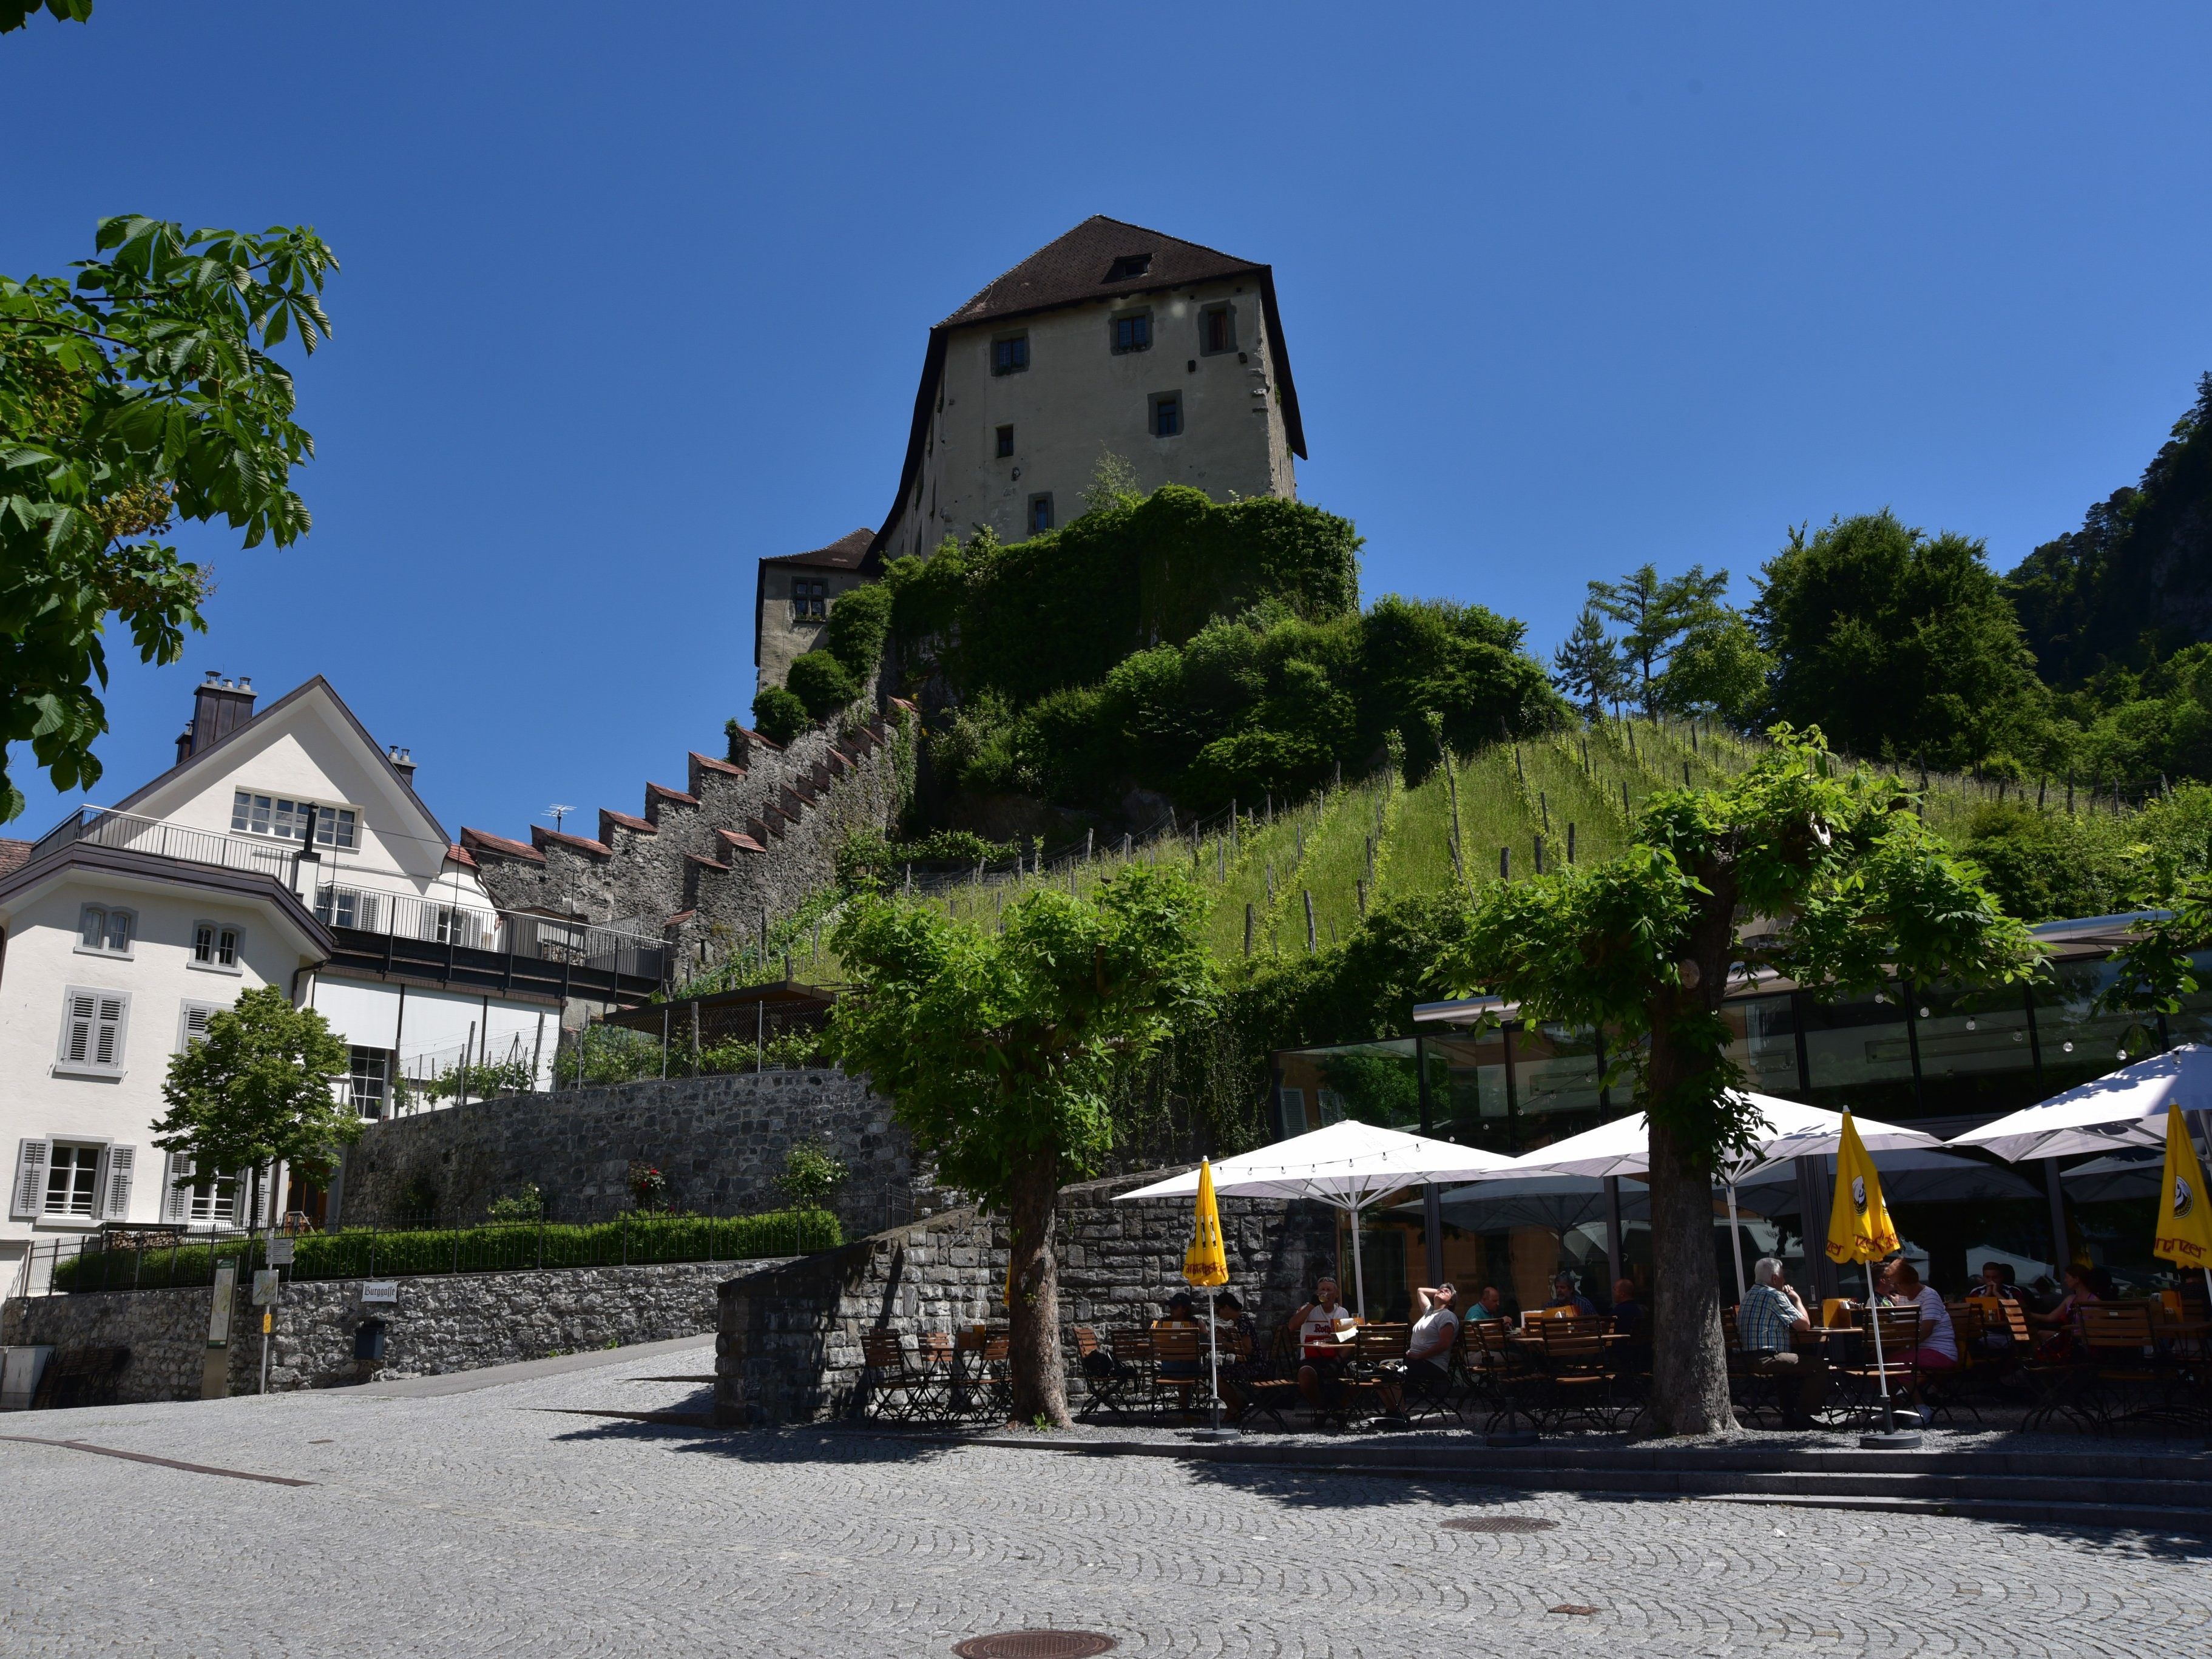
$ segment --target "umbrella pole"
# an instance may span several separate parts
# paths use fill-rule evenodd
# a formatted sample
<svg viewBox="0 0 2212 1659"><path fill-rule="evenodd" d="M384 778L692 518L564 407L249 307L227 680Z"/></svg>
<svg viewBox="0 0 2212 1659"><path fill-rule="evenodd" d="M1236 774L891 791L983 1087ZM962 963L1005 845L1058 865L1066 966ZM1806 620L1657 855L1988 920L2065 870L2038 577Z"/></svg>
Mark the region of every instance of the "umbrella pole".
<svg viewBox="0 0 2212 1659"><path fill-rule="evenodd" d="M1731 1179L1727 1183L1727 1200L1730 1238L1741 1302L1747 1289L1738 1216L1737 1192L1735 1182Z"/></svg>
<svg viewBox="0 0 2212 1659"><path fill-rule="evenodd" d="M1879 1307L1870 1257L1864 1264L1868 1281L1869 1322L1877 1364L1877 1374L1881 1387L1885 1433L1894 1432L1895 1427L1892 1403L1887 1387L1886 1362L1883 1356L1879 1321Z"/></svg>
<svg viewBox="0 0 2212 1659"><path fill-rule="evenodd" d="M1220 1430L1222 1402L1218 1392L1218 1336L1215 1305L1215 1288L1208 1285L1209 1380L1212 1399L1212 1425L1216 1431Z"/></svg>
<svg viewBox="0 0 2212 1659"><path fill-rule="evenodd" d="M1361 1209L1355 1206L1348 1209L1352 1231L1356 1310L1363 1322L1365 1318L1364 1275L1362 1269L1360 1232Z"/></svg>

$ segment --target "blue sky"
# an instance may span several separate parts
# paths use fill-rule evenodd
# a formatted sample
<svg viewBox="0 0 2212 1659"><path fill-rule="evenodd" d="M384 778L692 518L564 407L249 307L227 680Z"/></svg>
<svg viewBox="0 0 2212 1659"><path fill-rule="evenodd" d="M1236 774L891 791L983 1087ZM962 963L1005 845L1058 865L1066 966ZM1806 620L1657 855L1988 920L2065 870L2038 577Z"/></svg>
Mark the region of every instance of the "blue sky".
<svg viewBox="0 0 2212 1659"><path fill-rule="evenodd" d="M313 222L345 261L327 296L337 337L300 372L301 408L320 454L298 477L317 529L293 550L245 552L213 531L185 538L218 571L209 632L171 669L117 665L99 800L113 799L164 765L202 670L250 674L266 696L324 672L380 738L413 748L423 793L445 822L520 836L550 802L629 811L750 705L753 562L878 522L890 498L927 327L999 271L1091 212L1103 212L1274 264L1311 452L1299 489L1366 534L1364 589L1474 599L1522 618L1548 653L1595 575L1699 561L1747 578L1795 523L1890 505L1910 522L1982 536L2003 568L2139 471L2212 363L2212 142L2203 120L2212 10L2197 6L1327 8L1192 6L1112 16L1065 9L494 3L350 6L100 0L94 21L0 38L0 97L11 140L0 271L58 270L87 252L97 216L131 210L216 225ZM34 835L64 805L17 755Z"/></svg>

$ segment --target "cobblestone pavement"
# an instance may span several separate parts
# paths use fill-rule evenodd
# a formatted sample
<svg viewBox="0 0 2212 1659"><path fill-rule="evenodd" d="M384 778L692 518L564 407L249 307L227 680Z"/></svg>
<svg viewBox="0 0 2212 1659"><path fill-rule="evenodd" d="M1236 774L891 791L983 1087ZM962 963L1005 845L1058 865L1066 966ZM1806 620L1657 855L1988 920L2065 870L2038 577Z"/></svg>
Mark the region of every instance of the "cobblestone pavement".
<svg viewBox="0 0 2212 1659"><path fill-rule="evenodd" d="M695 1383L638 1380L704 1368L683 1353L428 1399L327 1393L0 1417L0 1430L314 1483L292 1487L0 1439L5 1655L410 1655L936 1656L972 1634L1046 1624L1103 1631L1127 1654L1304 1656L1518 1655L2202 1655L2212 1650L2212 1546L2051 1528L1673 1501L1606 1501L1467 1485L915 1443L835 1431L718 1433L562 1413L700 1407ZM1556 1530L1503 1536L1443 1529L1443 1520L1501 1512L1558 1520Z"/></svg>

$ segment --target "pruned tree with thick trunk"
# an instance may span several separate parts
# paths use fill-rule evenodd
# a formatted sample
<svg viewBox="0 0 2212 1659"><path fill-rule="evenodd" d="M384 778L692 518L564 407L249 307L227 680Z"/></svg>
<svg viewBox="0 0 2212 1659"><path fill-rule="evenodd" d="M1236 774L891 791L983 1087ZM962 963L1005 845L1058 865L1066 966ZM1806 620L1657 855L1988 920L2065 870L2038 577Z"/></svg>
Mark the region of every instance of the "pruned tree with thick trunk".
<svg viewBox="0 0 2212 1659"><path fill-rule="evenodd" d="M1198 1018L1210 1005L1214 980L1198 935L1204 896L1180 870L1139 865L1103 878L1088 896L1043 889L1010 907L998 934L911 899L858 899L838 929L835 944L854 985L840 1002L830 1029L833 1052L892 1099L896 1114L943 1180L1007 1220L1012 1236L1010 1346L1014 1419L1068 1425L1053 1236L1060 1188L1095 1172L1115 1135L1110 1104L1116 1073L1145 1059L1181 1024Z"/></svg>
<svg viewBox="0 0 2212 1659"><path fill-rule="evenodd" d="M1927 831L1905 787L1830 756L1819 732L1775 727L1773 749L1722 788L1656 793L1641 811L1632 846L1621 859L1489 888L1452 969L1462 985L1518 1003L1522 1018L1601 1028L1649 1121L1654 1294L1653 1410L1662 1426L1678 1435L1732 1431L1712 1232L1711 1188L1718 1166L1746 1146L1751 1115L1720 1008L1731 978L1771 969L1804 988L1896 994L1902 985L1956 979L2007 983L2028 975L2039 957L2026 926L2002 913L1975 869Z"/></svg>

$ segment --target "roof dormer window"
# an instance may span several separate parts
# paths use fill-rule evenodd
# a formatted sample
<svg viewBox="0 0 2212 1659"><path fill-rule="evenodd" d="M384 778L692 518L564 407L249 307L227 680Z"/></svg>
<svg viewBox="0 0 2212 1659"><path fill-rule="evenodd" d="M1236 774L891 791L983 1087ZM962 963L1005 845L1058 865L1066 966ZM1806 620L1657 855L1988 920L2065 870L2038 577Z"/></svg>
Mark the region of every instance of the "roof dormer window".
<svg viewBox="0 0 2212 1659"><path fill-rule="evenodd" d="M1121 256L1113 261L1106 279L1109 283L1129 280L1148 276L1153 256L1149 252Z"/></svg>

